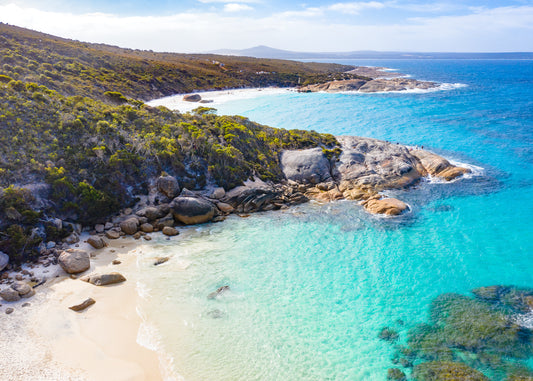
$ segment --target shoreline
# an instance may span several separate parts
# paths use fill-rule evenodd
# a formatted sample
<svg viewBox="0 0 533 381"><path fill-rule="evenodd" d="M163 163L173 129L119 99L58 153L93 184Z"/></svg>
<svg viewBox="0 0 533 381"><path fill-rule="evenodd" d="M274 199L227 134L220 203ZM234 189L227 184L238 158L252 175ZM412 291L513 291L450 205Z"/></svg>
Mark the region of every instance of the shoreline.
<svg viewBox="0 0 533 381"><path fill-rule="evenodd" d="M128 279L120 284L99 287L68 276L58 266L58 278L54 276L38 289L34 297L16 302L1 304L15 307L27 301L31 306L17 308L6 320L7 326L2 327L3 331L9 332L7 340L2 340L0 347L5 354L0 360L0 378L7 380L32 380L36 379L59 380L100 380L104 379L123 380L163 380L161 361L157 353L137 343L139 329L143 321L137 310L139 295L137 291L136 268L137 257L135 253L141 245L132 238L110 240L107 247L97 250L82 242L90 236L84 233L78 247L91 253L91 268L80 275L118 271ZM71 311L68 307L80 303L90 296L97 301L94 305L80 312ZM10 338L22 343L14 350ZM114 259L120 260L122 264L112 265Z"/></svg>

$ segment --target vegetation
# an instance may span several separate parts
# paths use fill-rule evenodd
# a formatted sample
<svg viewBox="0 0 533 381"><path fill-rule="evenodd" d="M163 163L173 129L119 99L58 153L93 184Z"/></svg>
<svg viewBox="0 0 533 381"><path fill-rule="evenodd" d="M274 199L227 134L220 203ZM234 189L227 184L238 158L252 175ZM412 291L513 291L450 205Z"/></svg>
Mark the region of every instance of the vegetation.
<svg viewBox="0 0 533 381"><path fill-rule="evenodd" d="M413 378L420 381L433 380L523 380L532 379L533 371L527 367L527 362L533 355L533 331L515 322L514 317L518 314L530 312L533 305L533 289L528 289L505 286L491 286L472 290L476 298L455 294L443 294L434 299L430 308L430 323L417 325L408 332L406 346L398 346L393 361L409 367L414 363ZM386 327L387 333L392 329ZM382 338L384 330L379 334Z"/></svg>
<svg viewBox="0 0 533 381"><path fill-rule="evenodd" d="M14 80L0 84L0 123L2 127L0 138L0 186L6 188L0 200L3 216L0 228L2 236L1 249L16 260L34 257L36 246L46 237L61 237L65 232L42 229L40 235L32 234L33 228L41 221L56 217L86 224L92 224L136 201L135 196L147 193L149 180L164 172L177 177L180 183L190 189L197 189L211 183L230 189L254 175L265 180L280 181L283 177L279 163L279 154L282 149L322 146L332 150L338 144L333 136L312 131L284 130L260 125L240 116L217 116L212 109L204 107L183 115L163 107L153 108L115 92L105 95L114 99L112 104L81 96L67 97L42 85ZM12 184L23 185L45 183L49 189L46 206L37 208L35 200L25 189L16 190Z"/></svg>

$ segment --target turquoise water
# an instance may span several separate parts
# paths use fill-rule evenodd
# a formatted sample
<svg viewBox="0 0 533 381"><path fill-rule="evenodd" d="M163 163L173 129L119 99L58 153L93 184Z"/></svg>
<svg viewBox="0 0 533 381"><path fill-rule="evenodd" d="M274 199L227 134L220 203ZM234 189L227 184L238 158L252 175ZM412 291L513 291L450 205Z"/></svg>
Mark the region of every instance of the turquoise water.
<svg viewBox="0 0 533 381"><path fill-rule="evenodd" d="M350 61L345 63L393 67L416 78L467 85L450 90L417 94L287 94L229 102L219 107L219 114L238 114L275 127L309 129L336 134L358 135L424 146L449 158L483 168L476 176L448 184L425 182L410 191L399 191L394 194L414 206L411 214L393 220L368 215L353 202L340 202L323 205L312 203L285 211L255 214L247 218L232 217L222 223L185 229L176 241L158 240L142 249L138 265L141 272L140 288L145 298L139 307L146 320L144 341L148 340L168 357L170 373L188 380L385 380L393 352L391 346L376 337L384 325L395 326L402 335L414 324L428 320L428 304L439 294L449 292L468 293L474 287L501 284L533 287L533 61L434 61L400 60L396 61ZM224 284L231 290L210 301L206 296ZM154 268L153 257L168 255L172 260Z"/></svg>

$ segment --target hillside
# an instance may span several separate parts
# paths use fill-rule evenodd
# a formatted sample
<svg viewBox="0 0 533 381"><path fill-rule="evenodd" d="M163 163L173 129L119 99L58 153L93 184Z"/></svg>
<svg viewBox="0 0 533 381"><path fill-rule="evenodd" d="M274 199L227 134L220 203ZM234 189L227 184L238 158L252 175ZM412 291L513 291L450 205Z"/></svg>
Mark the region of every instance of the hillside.
<svg viewBox="0 0 533 381"><path fill-rule="evenodd" d="M101 44L93 44L70 40L0 23L0 74L6 75L14 79L43 85L64 95L80 95L105 100L103 94L107 91L119 92L127 97L145 101L178 93L185 93L197 90L250 87L279 86L283 87L294 86L299 83L316 83L338 78L354 67L337 64L307 63L281 60L201 54L156 53L151 51L132 50Z"/></svg>
<svg viewBox="0 0 533 381"><path fill-rule="evenodd" d="M150 182L164 173L175 177L182 187L195 190L210 185L232 189L253 176L266 181L279 181L283 179L279 155L281 149L314 147L333 148L338 144L333 136L310 131L284 130L260 125L240 116L217 116L212 109L200 108L190 114L181 114L162 107L154 108L145 105L141 100L153 97L215 86L259 86L268 84L289 85L299 76L316 79L337 74L328 70L344 71L346 67L339 65L305 64L287 61L246 59L226 59L227 65L214 65L210 62L215 56L196 56L135 51L72 41L0 24L1 67L0 79L0 251L7 253L14 263L38 256L40 242L59 241L72 231L71 225L65 224L59 231L52 221L57 218L74 223L91 225L135 203L139 196L147 194ZM279 71L269 77L252 74L259 68Z"/></svg>

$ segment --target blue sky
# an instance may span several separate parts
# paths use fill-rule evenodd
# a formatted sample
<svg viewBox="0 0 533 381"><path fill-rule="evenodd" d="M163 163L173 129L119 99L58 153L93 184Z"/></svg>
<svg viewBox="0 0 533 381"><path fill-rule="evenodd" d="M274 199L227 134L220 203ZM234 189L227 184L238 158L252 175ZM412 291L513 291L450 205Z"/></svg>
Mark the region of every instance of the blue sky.
<svg viewBox="0 0 533 381"><path fill-rule="evenodd" d="M70 38L92 42L100 42L133 48L180 52L200 52L223 48L244 48L260 45L299 51L343 51L366 50L397 51L457 51L462 52L533 51L533 0L509 0L505 1L485 0L438 0L434 1L406 0L333 1L229 0L165 0L161 1L119 0L69 0L0 0L0 21Z"/></svg>

